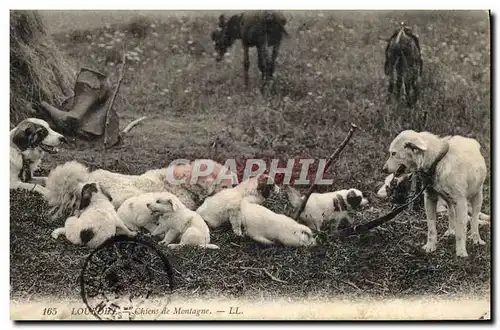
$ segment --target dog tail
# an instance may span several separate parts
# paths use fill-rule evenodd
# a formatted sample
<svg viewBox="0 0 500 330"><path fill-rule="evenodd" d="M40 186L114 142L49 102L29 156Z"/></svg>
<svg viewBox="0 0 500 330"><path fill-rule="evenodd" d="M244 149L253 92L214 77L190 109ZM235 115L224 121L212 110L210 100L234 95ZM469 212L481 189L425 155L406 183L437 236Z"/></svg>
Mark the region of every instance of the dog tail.
<svg viewBox="0 0 500 330"><path fill-rule="evenodd" d="M295 189L289 185L287 185L286 188L286 193L292 207L296 209L299 208L302 202L303 198L299 192Z"/></svg>
<svg viewBox="0 0 500 330"><path fill-rule="evenodd" d="M80 233L80 239L82 243L82 244L87 245L87 243L91 241L95 235L92 229L88 228L87 229L83 229Z"/></svg>
<svg viewBox="0 0 500 330"><path fill-rule="evenodd" d="M213 244L206 244L201 246L204 248L213 249L219 249L221 248L217 245Z"/></svg>
<svg viewBox="0 0 500 330"><path fill-rule="evenodd" d="M46 184L46 188L48 189L48 193L45 198L51 208L49 213L56 218L67 217L75 210L80 193L79 189L80 185L88 180L89 172L85 166L75 161L70 161L56 167L49 173Z"/></svg>
<svg viewBox="0 0 500 330"><path fill-rule="evenodd" d="M479 223L483 225L489 225L491 221L490 217L491 216L486 214L481 212L480 214L479 212Z"/></svg>

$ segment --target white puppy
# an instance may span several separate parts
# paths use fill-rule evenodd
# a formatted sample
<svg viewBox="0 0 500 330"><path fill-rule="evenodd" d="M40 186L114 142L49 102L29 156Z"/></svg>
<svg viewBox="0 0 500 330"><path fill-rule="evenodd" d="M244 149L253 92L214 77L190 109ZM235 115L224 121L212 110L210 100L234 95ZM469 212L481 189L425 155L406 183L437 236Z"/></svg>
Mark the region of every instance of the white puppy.
<svg viewBox="0 0 500 330"><path fill-rule="evenodd" d="M158 198L167 199L176 199L178 203L181 203L176 196L168 192L151 192L149 193L144 193L128 199L118 208L117 213L120 218L129 229L133 231L137 231L141 228L145 228L151 233L156 229L160 214L158 213L152 213L150 209L147 206L148 203L154 203Z"/></svg>
<svg viewBox="0 0 500 330"><path fill-rule="evenodd" d="M456 256L467 257L466 244L467 202L471 203L472 213L470 237L475 244L485 244L479 233L479 215L483 199L483 185L487 170L484 158L480 151L480 144L474 139L457 136L440 137L428 132L416 132L412 130L407 130L400 133L391 143L389 149L390 155L382 170L387 173L400 173L420 171L425 173L430 177L431 183L426 190L424 199L428 225L427 243L423 247L426 252L435 251L437 242L436 217L438 197L442 197L449 207L450 234L455 234L456 240Z"/></svg>
<svg viewBox="0 0 500 330"><path fill-rule="evenodd" d="M206 221L210 228L214 229L229 221L235 234L242 236L241 229L233 220L235 216L239 215L242 199L247 196L256 196L255 203L262 203L274 193L277 194L281 190L272 181L268 175L264 174L247 179L235 187L231 188L225 189L212 196L207 198L204 202L196 211Z"/></svg>
<svg viewBox="0 0 500 330"><path fill-rule="evenodd" d="M210 244L210 234L208 226L198 213L188 209L176 198L159 198L146 205L153 214L160 215L158 227L152 233L154 236L166 233L163 240L159 243L171 248L180 247L184 245L195 245L205 248L216 249L220 248L214 244ZM179 244L170 244L180 236L181 236Z"/></svg>
<svg viewBox="0 0 500 330"><path fill-rule="evenodd" d="M296 247L303 246L312 246L316 245L311 229L303 225L298 223L291 218L285 215L275 213L261 205L257 204L260 202L257 196L247 196L241 200L241 210L239 216L235 217L238 223L237 225L243 227L243 233L247 236L260 243L265 244L282 244L286 246Z"/></svg>
<svg viewBox="0 0 500 330"><path fill-rule="evenodd" d="M350 220L346 211L355 210L367 205L369 203L364 193L356 189L345 189L327 193L312 193L310 196L304 209L299 216L300 221L310 228L319 231L326 222L333 221L334 228L337 229L341 221L345 219ZM298 209L305 197L301 195L298 191L290 186L287 186L287 196L293 208Z"/></svg>
<svg viewBox="0 0 500 330"><path fill-rule="evenodd" d="M24 120L18 125L10 131L10 189L15 189L19 188L36 191L44 195L48 192L45 186L46 177L34 177L33 172L38 169L40 165L45 152L55 153L59 150L55 147L67 141L64 136L54 131L49 127L48 123L43 120L35 118L29 118Z"/></svg>
<svg viewBox="0 0 500 330"><path fill-rule="evenodd" d="M89 248L94 249L116 234L123 234L132 237L136 234L131 232L123 223L118 216L114 207L106 196L100 191L95 183L87 183L82 186L79 213L77 216L72 216L67 219L64 227L55 229L50 235L56 240L62 233L72 243L78 245L85 245Z"/></svg>

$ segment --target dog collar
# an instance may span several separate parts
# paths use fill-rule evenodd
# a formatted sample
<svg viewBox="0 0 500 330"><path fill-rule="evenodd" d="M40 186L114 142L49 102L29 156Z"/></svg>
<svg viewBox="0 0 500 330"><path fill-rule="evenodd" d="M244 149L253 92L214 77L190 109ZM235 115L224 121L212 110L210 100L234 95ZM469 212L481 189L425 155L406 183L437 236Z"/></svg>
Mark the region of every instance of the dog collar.
<svg viewBox="0 0 500 330"><path fill-rule="evenodd" d="M445 144L438 155L435 160L427 170L423 169L422 168L419 172L420 176L422 177L424 181L424 185L431 184L432 184L433 179L436 171L437 166L441 160L442 160L449 150L449 143L445 141Z"/></svg>

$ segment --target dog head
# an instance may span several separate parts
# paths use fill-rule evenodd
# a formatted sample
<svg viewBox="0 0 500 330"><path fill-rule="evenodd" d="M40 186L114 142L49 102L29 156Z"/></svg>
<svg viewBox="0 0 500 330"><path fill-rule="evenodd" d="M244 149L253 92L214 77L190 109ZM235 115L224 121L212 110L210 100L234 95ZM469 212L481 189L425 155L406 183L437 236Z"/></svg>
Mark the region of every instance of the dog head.
<svg viewBox="0 0 500 330"><path fill-rule="evenodd" d="M405 173L412 172L418 170L428 146L426 142L419 133L412 130L405 130L398 135L391 143L389 149L390 155L383 168L384 173L394 173L398 176Z"/></svg>
<svg viewBox="0 0 500 330"><path fill-rule="evenodd" d="M295 232L295 235L298 235L302 246L308 246L312 247L317 245L317 243L310 228L303 226L303 229L298 232Z"/></svg>
<svg viewBox="0 0 500 330"><path fill-rule="evenodd" d="M14 130L12 137L12 142L22 151L29 149L39 148L49 153L55 153L59 150L55 147L63 143L67 142L64 136L54 131L49 127L48 123L43 120L35 118L29 118L22 121Z"/></svg>
<svg viewBox="0 0 500 330"><path fill-rule="evenodd" d="M262 196L265 200L266 199L270 198L272 195L276 195L280 193L280 189L279 188L270 177L266 174L262 174L257 177L257 190L258 194Z"/></svg>
<svg viewBox="0 0 500 330"><path fill-rule="evenodd" d="M365 193L357 189L351 188L353 189L338 191L335 195L332 202L333 202L334 212L340 212L352 210L356 210L369 204L368 198L367 198Z"/></svg>
<svg viewBox="0 0 500 330"><path fill-rule="evenodd" d="M178 210L178 205L170 198L158 198L151 202L146 204L147 208L150 210L152 215L158 215L169 214L174 212Z"/></svg>

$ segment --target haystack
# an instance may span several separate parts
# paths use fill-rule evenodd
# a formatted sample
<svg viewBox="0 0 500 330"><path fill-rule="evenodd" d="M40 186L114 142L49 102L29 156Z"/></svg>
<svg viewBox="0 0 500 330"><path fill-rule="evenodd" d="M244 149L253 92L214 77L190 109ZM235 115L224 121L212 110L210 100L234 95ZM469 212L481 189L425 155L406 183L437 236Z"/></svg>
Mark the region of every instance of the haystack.
<svg viewBox="0 0 500 330"><path fill-rule="evenodd" d="M30 111L30 104L37 108L42 100L52 104L59 104L70 95L75 81L75 74L74 69L57 48L55 43L48 32L39 13L35 11L10 11L10 119L11 127L20 121L33 115Z"/></svg>

